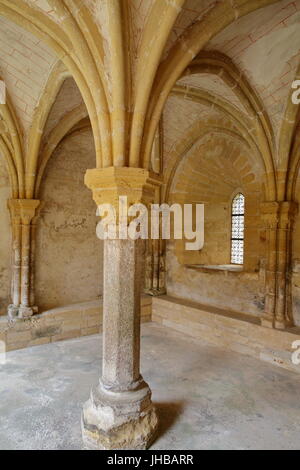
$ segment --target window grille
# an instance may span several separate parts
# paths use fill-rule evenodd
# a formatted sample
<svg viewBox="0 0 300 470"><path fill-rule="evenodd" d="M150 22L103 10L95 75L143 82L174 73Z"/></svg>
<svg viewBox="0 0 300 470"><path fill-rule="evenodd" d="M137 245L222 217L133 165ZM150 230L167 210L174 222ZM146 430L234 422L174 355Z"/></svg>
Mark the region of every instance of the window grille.
<svg viewBox="0 0 300 470"><path fill-rule="evenodd" d="M231 247L231 263L233 264L242 265L244 262L244 239L245 217L245 199L244 195L240 193L235 196L232 203L232 216L231 214L232 222Z"/></svg>

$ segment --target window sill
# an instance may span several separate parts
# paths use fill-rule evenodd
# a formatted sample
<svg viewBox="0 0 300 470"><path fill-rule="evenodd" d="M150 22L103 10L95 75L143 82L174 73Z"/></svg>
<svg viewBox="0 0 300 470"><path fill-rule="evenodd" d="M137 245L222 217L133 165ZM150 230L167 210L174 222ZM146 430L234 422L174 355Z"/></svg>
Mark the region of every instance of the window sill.
<svg viewBox="0 0 300 470"><path fill-rule="evenodd" d="M217 271L225 272L240 273L244 271L244 266L242 265L235 265L230 264L226 265L186 265L187 268L198 270L202 272Z"/></svg>

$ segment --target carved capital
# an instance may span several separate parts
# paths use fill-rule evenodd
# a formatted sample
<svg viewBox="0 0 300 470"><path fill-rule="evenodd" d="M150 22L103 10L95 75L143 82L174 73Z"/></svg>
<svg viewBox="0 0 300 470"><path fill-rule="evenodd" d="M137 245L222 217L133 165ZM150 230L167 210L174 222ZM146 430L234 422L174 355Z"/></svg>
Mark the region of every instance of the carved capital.
<svg viewBox="0 0 300 470"><path fill-rule="evenodd" d="M32 221L37 214L37 210L40 205L40 201L31 199L9 199L8 202L8 207L10 211L11 217L13 223L21 223L25 225L30 225Z"/></svg>
<svg viewBox="0 0 300 470"><path fill-rule="evenodd" d="M160 185L160 181L153 176L146 170L138 168L119 167L110 167L108 168L87 170L85 177L85 183L88 188L92 190L93 194L93 198L97 206L104 204L109 204L113 206L118 214L119 210L119 197L126 196L128 201L128 206L135 204L142 203L146 205L154 201L156 187Z"/></svg>

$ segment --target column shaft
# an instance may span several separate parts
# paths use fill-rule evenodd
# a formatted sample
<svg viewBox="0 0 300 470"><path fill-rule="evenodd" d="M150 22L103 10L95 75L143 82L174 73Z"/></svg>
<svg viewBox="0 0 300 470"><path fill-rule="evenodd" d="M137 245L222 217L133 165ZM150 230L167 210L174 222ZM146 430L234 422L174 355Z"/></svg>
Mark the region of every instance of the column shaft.
<svg viewBox="0 0 300 470"><path fill-rule="evenodd" d="M290 268L289 263L291 262L289 254L294 218L298 208L297 204L290 202L282 202L280 205L280 213L278 229L277 256L277 274L276 297L275 322L275 327L279 329L283 329L287 326L291 326L292 319L288 318L287 305L287 299L289 276L289 272Z"/></svg>
<svg viewBox="0 0 300 470"><path fill-rule="evenodd" d="M29 224L22 224L22 257L21 280L21 306L29 309L30 303L30 242L31 238L30 236L31 228Z"/></svg>
<svg viewBox="0 0 300 470"><path fill-rule="evenodd" d="M277 202L265 202L261 206L262 217L264 221L267 235L267 254L266 273L265 296L265 306L264 313L261 319L261 323L263 326L273 328L275 319L276 297L276 280L277 258L277 237L278 215L279 206Z"/></svg>
<svg viewBox="0 0 300 470"><path fill-rule="evenodd" d="M12 236L13 240L12 245L12 251L13 249L12 258L12 301L14 306L17 307L20 305L20 296L21 274L21 246L22 228L21 224L19 219L19 221L12 221Z"/></svg>
<svg viewBox="0 0 300 470"><path fill-rule="evenodd" d="M140 295L141 273L141 240L134 241L130 240L105 240L104 245L104 277L103 310L104 314L103 323L103 371L102 382L104 387L116 391L126 390L139 380L140 376Z"/></svg>
<svg viewBox="0 0 300 470"><path fill-rule="evenodd" d="M34 274L34 256L32 250L33 233L32 223L37 214L37 210L41 201L28 199L12 199L8 201L8 206L10 211L12 224L13 244L12 277L12 300L13 304L8 307L8 316L13 319L29 317L33 314L34 310L32 300L34 298L32 293L33 285L31 284Z"/></svg>
<svg viewBox="0 0 300 470"><path fill-rule="evenodd" d="M35 221L34 220L31 226L31 242L30 263L30 305L35 307L35 266L36 244L36 232L37 226Z"/></svg>

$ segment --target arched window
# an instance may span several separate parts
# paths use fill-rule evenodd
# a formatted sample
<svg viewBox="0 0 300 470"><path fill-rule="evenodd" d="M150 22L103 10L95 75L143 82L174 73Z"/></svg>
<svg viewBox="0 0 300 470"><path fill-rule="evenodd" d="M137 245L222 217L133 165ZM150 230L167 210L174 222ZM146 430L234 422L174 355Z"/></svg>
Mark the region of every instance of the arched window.
<svg viewBox="0 0 300 470"><path fill-rule="evenodd" d="M244 262L244 237L245 215L245 198L243 194L239 193L234 198L232 204L232 222L231 245L231 263L233 264L242 265Z"/></svg>

